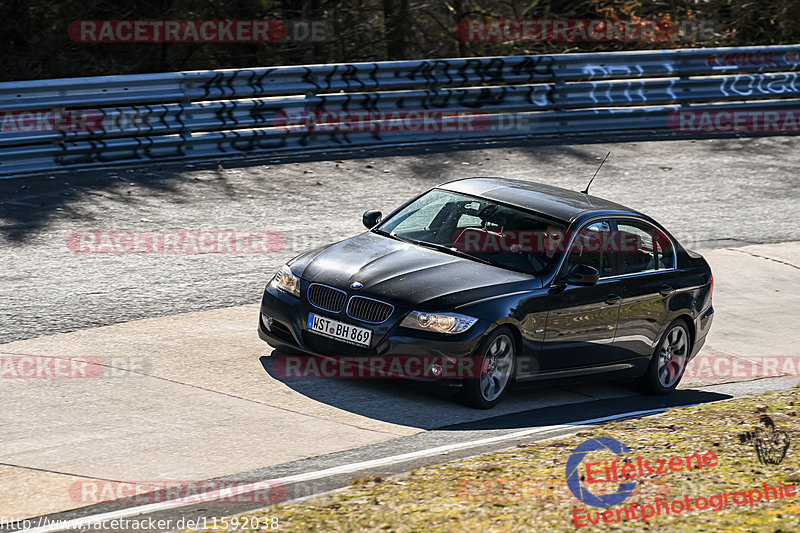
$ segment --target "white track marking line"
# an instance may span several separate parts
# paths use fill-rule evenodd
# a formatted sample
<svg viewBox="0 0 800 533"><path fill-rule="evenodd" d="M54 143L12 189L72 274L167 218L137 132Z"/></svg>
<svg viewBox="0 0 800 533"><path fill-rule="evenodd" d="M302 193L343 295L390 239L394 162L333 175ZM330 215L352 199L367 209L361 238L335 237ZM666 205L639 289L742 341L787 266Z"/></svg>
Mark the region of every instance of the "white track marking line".
<svg viewBox="0 0 800 533"><path fill-rule="evenodd" d="M532 428L508 434L436 447L382 458L332 467L326 469L255 482L237 487L233 490L237 496L267 489L272 486L312 480L361 470L367 468L384 466L450 451L510 440L560 429L575 428L620 419L660 413L673 408L689 407L690 405L670 406L672 407L629 412L564 424ZM21 530L26 533L46 533L83 527L99 522L172 509L200 503L212 503L217 500L230 497L231 488L206 492L201 496L194 496L162 502L154 503L73 519L66 519L62 522Z"/></svg>

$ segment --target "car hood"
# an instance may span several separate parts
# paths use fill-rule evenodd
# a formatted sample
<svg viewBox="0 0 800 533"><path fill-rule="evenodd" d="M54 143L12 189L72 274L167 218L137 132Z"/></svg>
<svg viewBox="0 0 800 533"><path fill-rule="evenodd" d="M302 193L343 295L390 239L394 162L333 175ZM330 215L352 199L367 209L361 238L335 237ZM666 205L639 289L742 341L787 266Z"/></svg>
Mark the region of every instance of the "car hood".
<svg viewBox="0 0 800 533"><path fill-rule="evenodd" d="M541 281L533 276L481 263L435 250L399 241L389 237L370 232L365 233L306 253L289 262L293 272L304 280L328 285L352 292L351 283L358 282L363 285L357 292L366 296L386 299L393 303L410 307L420 307L424 310L449 309L480 300L523 290L541 287Z"/></svg>

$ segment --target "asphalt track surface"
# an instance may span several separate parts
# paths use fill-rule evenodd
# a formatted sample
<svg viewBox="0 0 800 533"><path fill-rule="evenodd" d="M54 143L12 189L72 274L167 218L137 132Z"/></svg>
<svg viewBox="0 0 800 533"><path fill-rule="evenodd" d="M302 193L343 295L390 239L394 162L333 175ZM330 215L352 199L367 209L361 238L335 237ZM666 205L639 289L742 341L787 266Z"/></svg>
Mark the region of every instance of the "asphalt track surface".
<svg viewBox="0 0 800 533"><path fill-rule="evenodd" d="M704 248L797 240L800 223L795 213L800 194L796 185L800 143L798 136L633 142L605 140L550 145L531 140L497 144L448 145L284 158L188 165L177 164L129 169L78 172L0 180L0 343L134 320L257 302L267 280L283 262L304 250L362 232L361 212L372 207L388 212L407 199L443 181L472 176L498 176L543 182L577 190L583 189L605 152L612 151L590 192L653 215L689 248ZM194 230L273 231L282 234L285 245L277 252L257 254L218 253L188 254L75 253L66 246L71 232L92 230Z"/></svg>

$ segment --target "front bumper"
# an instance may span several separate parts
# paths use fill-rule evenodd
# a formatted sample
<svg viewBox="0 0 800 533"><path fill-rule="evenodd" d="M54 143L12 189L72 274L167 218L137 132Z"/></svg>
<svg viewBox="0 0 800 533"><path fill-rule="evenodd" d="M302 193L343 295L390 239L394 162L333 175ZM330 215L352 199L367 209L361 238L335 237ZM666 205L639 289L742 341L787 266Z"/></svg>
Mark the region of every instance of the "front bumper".
<svg viewBox="0 0 800 533"><path fill-rule="evenodd" d="M301 295L299 299L268 284L262 298L258 330L259 337L273 347L289 351L299 351L319 356L340 358L352 356L386 357L391 356L443 357L451 360L475 354L479 344L493 324L489 321L479 320L467 332L451 335L399 327L400 323L410 309L397 306L389 319L380 324L366 323L348 316L344 312L332 313L312 307L305 298L307 282L301 281ZM351 345L306 330L307 317L311 313L372 330L373 334L370 348Z"/></svg>

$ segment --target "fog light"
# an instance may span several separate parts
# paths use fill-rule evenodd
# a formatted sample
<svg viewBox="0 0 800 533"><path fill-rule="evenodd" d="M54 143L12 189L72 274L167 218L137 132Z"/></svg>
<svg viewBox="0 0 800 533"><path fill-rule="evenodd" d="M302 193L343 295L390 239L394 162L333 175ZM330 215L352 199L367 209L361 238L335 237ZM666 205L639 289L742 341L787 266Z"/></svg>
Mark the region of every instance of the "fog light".
<svg viewBox="0 0 800 533"><path fill-rule="evenodd" d="M262 321L267 330L270 330L271 326L272 326L273 320L272 318L266 315L262 314L261 317L262 317Z"/></svg>
<svg viewBox="0 0 800 533"><path fill-rule="evenodd" d="M433 363L430 368L432 375L436 377L440 377L442 374L442 365L438 363Z"/></svg>

